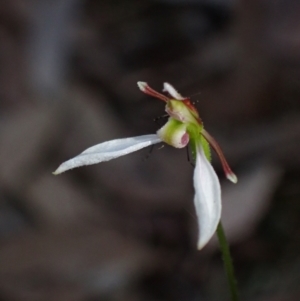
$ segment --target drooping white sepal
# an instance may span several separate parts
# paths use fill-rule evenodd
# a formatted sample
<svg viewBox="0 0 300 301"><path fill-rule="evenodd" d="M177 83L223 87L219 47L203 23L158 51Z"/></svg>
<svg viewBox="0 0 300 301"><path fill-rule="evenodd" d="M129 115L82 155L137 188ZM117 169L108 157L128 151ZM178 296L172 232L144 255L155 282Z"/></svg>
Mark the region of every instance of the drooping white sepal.
<svg viewBox="0 0 300 301"><path fill-rule="evenodd" d="M98 144L87 149L80 154L73 158L61 164L58 168L53 174L59 174L68 170L71 169L82 166L95 164L117 158L139 150L146 147L163 141L155 134L150 134L136 137L119 139L109 141Z"/></svg>
<svg viewBox="0 0 300 301"><path fill-rule="evenodd" d="M194 201L196 209L197 216L199 228L198 247L199 250L203 248L208 242L216 231L219 222L221 217L221 210L222 206L221 201L221 190L219 180L212 166L205 156L204 151L200 143L197 147L196 160L196 164L194 172L194 182L195 194Z"/></svg>

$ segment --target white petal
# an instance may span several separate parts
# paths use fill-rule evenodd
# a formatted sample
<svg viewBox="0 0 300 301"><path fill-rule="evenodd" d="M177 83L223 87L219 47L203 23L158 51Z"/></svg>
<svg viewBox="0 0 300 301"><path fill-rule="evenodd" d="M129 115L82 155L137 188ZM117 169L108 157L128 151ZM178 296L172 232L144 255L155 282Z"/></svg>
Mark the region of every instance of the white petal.
<svg viewBox="0 0 300 301"><path fill-rule="evenodd" d="M155 134L150 134L152 135L147 135L129 138L118 139L98 144L87 149L83 152L77 156L61 164L58 168L53 174L59 174L67 170L77 167L99 163L104 161L108 161L127 154L134 152L143 148L163 141Z"/></svg>
<svg viewBox="0 0 300 301"><path fill-rule="evenodd" d="M203 150L201 145L198 145L197 150L196 164L194 172L194 178L195 196L194 200L198 221L199 229L198 248L199 250L203 248L211 238L215 232L221 217L221 190L219 180L212 166L206 157Z"/></svg>
<svg viewBox="0 0 300 301"><path fill-rule="evenodd" d="M175 88L170 84L165 82L164 85L163 91L166 92L168 92L174 99L178 100L182 100L185 98L180 95L182 94L179 94Z"/></svg>

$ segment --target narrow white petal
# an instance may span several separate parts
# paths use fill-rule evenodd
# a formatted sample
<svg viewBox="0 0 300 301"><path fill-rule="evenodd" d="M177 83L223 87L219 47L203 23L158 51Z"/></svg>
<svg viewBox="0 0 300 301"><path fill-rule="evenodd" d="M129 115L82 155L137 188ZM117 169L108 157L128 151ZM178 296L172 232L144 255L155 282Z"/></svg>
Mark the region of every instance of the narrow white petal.
<svg viewBox="0 0 300 301"><path fill-rule="evenodd" d="M175 88L170 84L165 82L164 85L163 91L166 92L168 92L174 99L178 100L182 100L185 98L180 95L182 94L179 94Z"/></svg>
<svg viewBox="0 0 300 301"><path fill-rule="evenodd" d="M80 154L73 158L61 164L58 168L53 174L59 174L70 169L81 166L95 164L113 159L134 152L143 148L163 141L155 134L150 134L152 135L147 135L130 138L118 139L105 142L99 144L91 147L87 149Z"/></svg>
<svg viewBox="0 0 300 301"><path fill-rule="evenodd" d="M199 250L203 248L208 242L211 238L215 232L221 217L221 190L219 180L212 166L206 157L203 150L201 145L198 145L197 150L196 164L194 172L194 178L195 196L194 200L198 221L199 228L198 247Z"/></svg>

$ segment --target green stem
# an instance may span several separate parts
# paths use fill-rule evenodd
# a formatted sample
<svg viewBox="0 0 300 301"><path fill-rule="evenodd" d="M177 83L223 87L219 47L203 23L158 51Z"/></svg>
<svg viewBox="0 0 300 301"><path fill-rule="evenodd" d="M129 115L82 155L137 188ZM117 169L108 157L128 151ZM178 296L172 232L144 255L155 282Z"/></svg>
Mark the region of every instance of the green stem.
<svg viewBox="0 0 300 301"><path fill-rule="evenodd" d="M229 247L223 227L221 221L220 222L216 231L222 256L224 266L230 290L231 296L231 300L234 301L239 301L237 285L231 256Z"/></svg>

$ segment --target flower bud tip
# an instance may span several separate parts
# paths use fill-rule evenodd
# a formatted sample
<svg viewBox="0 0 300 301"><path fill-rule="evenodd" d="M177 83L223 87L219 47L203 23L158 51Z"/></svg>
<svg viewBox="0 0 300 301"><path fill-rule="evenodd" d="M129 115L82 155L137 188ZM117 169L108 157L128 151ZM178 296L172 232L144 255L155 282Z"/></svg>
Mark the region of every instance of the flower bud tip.
<svg viewBox="0 0 300 301"><path fill-rule="evenodd" d="M226 175L227 179L231 181L232 183L236 184L238 182L238 178L237 177L234 173L230 173Z"/></svg>
<svg viewBox="0 0 300 301"><path fill-rule="evenodd" d="M137 81L137 85L139 89L143 92L145 92L146 88L148 85L146 82L139 81L138 83Z"/></svg>

